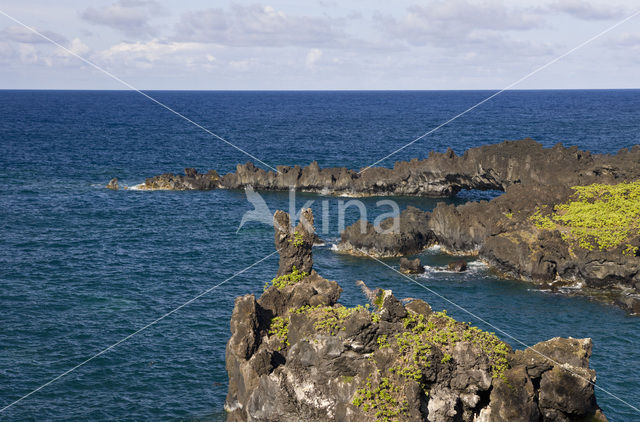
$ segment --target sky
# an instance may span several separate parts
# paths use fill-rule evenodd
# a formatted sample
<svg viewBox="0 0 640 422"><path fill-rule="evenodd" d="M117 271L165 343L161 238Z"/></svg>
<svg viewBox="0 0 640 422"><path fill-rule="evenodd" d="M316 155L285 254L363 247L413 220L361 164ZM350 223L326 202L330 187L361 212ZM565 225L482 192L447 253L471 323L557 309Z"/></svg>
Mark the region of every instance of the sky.
<svg viewBox="0 0 640 422"><path fill-rule="evenodd" d="M503 89L639 10L638 0L549 0L529 1L459 0L368 0L336 1L331 0L207 1L112 0L100 1L1 0L0 11L33 28L138 89L231 90L388 90ZM123 85L0 13L0 89L128 89ZM640 14L513 87L519 89L640 88Z"/></svg>

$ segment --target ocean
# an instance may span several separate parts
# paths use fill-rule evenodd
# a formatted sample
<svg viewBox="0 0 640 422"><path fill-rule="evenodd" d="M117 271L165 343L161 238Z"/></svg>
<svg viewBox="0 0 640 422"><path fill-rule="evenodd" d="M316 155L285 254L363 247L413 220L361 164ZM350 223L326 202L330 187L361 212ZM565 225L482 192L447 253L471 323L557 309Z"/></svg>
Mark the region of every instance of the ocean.
<svg viewBox="0 0 640 422"><path fill-rule="evenodd" d="M147 177L166 172L181 173L186 166L225 173L252 159L138 94L126 91L0 91L0 409L274 251L272 227L252 221L238 230L243 212L253 209L242 191L175 192L111 191L103 187L114 176L124 185L135 186ZM278 258L274 255L2 412L0 421L223 420L227 381L224 358L234 297L249 293L260 294L265 283L275 276ZM199 92L151 91L152 96L272 166L317 163L323 166L366 167L493 93L488 91L292 92ZM640 318L628 316L618 308L590 300L539 291L528 283L498 278L476 261L468 273L454 274L442 270L450 258L431 248L419 256L429 270L416 280L528 345L557 336L592 337L594 345L591 367L597 371L597 392L598 402L612 422L640 420L640 414L611 395L637 406L640 401ZM640 142L640 90L550 91L507 91L379 164L384 166L450 148L459 153L477 145L530 137L549 147L558 142L599 153L612 153ZM421 298L458 319L495 331L466 313L374 261L335 253L331 248L339 241L338 209L341 198L298 193L296 206L310 200L317 217L326 206L330 223L321 235L326 245L314 248L315 269L324 277L338 281L345 290L340 301L348 306L366 301L354 281L393 290L397 296ZM402 208L412 205L429 211L439 200L458 204L469 200L488 199L500 193L472 191L453 199L394 198ZM288 192L262 194L270 209L290 209ZM389 209L375 205L380 198L365 198L370 219ZM357 220L356 208L347 211L347 224ZM521 349L516 341L497 332L505 341Z"/></svg>

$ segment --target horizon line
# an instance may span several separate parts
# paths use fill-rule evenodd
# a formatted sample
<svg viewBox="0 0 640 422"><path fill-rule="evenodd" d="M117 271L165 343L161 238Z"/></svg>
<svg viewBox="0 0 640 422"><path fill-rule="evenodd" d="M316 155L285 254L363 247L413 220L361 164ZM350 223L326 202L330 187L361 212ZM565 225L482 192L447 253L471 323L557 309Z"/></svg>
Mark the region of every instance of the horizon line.
<svg viewBox="0 0 640 422"><path fill-rule="evenodd" d="M499 91L501 88L453 89L161 89L154 88L150 89L141 89L141 91L168 92L453 92L458 92ZM122 92L134 91L130 89L83 88L0 88L0 91L89 91ZM640 90L640 86L636 88L538 88L510 89L506 91L627 91Z"/></svg>

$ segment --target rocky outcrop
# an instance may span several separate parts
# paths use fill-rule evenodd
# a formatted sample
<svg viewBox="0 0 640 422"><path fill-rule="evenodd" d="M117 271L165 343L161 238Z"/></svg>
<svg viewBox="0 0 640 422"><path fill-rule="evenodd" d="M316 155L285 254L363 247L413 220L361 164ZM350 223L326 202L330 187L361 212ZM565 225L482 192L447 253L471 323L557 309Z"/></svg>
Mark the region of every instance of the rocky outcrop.
<svg viewBox="0 0 640 422"><path fill-rule="evenodd" d="M372 255L378 257L395 257L420 253L424 248L435 244L436 238L433 232L429 227L429 215L416 207L409 207L400 214L399 218L389 218L385 220L377 227L367 221L361 220L346 228L341 235L341 241L338 247L338 251L358 255Z"/></svg>
<svg viewBox="0 0 640 422"><path fill-rule="evenodd" d="M433 312L428 304L418 299L405 305L388 290L370 289L360 282L372 305L347 308L337 303L341 290L337 283L323 278L312 269L310 273L297 278L287 274L279 276L270 283L260 298L250 295L237 298L230 323L231 335L226 351L226 365L229 377L229 389L225 405L229 421L281 421L285 420L350 421L378 420L419 421L542 421L607 420L598 408L594 393L595 373L588 366L592 345L590 339L555 338L522 351L514 351L494 335L454 320L443 312Z"/></svg>
<svg viewBox="0 0 640 422"><path fill-rule="evenodd" d="M306 167L279 166L277 172L264 171L249 163L237 166L236 171L220 177L214 170L202 175L194 169L185 169L185 175L166 174L147 179L140 189L170 189L177 190L226 188L230 189L251 188L266 190L296 190L344 195L396 195L447 196L454 195L462 189L498 189L507 193L491 201L474 202L459 206L440 204L429 214L411 206L402 212L399 219L387 219L376 227L366 221L360 221L346 229L341 235L338 251L364 256L395 257L417 254L426 247L437 244L449 253L478 255L504 274L548 285L553 289L575 283L589 294L621 305L633 313L640 313L640 236L630 239L625 251L575 248L565 239L567 231L539 229L529 220L537 210L566 202L573 192L569 187L593 184L610 184L640 179L640 146L621 150L615 155L595 154L559 144L548 149L530 139L470 148L460 157L450 150L444 153L431 153L427 159L396 163L393 168L366 168L359 172L341 168L321 169L315 162Z"/></svg>
<svg viewBox="0 0 640 422"><path fill-rule="evenodd" d="M114 190L118 190L119 188L118 178L114 178L109 181L109 183L105 186L109 189Z"/></svg>
<svg viewBox="0 0 640 422"><path fill-rule="evenodd" d="M220 188L220 178L218 174L215 170L210 170L205 174L199 174L195 168L185 168L185 175L175 175L172 173L167 173L152 177L146 179L144 183L137 186L137 189L144 190L210 190Z"/></svg>
<svg viewBox="0 0 640 422"><path fill-rule="evenodd" d="M415 258L414 260L409 260L403 257L402 256L399 263L400 267L400 271L406 274L421 274L425 272L424 266L422 264L419 258Z"/></svg>
<svg viewBox="0 0 640 422"><path fill-rule="evenodd" d="M458 260L448 263L448 269L451 271L459 272L463 272L467 270L468 266L466 261L464 260Z"/></svg>
<svg viewBox="0 0 640 422"><path fill-rule="evenodd" d="M208 172L206 177L163 175L148 179L141 187L145 189L168 189L173 190L226 188L231 189L241 189L250 186L257 190L288 190L292 188L303 191L327 194L356 196L371 195L425 196L436 197L452 196L463 189L491 189L504 190L513 184L575 185L592 183L597 180L606 183L639 177L640 146L621 150L617 155L597 155L572 147L566 148L559 144L550 149L530 139L511 141L469 149L460 157L450 150L444 153L430 153L427 159L395 163L393 168L372 167L356 171L344 168L320 168L316 161L305 167L295 166L278 166L276 171L266 171L257 167L252 162L237 165L236 171L218 178L217 174L210 180Z"/></svg>
<svg viewBox="0 0 640 422"><path fill-rule="evenodd" d="M302 209L299 224L292 229L289 214L278 209L274 215L275 241L276 248L279 252L280 258L278 276L291 273L295 269L301 272L308 273L311 271L313 263L312 254L312 247L317 238L315 232L313 215L311 209Z"/></svg>
<svg viewBox="0 0 640 422"><path fill-rule="evenodd" d="M412 254L417 253L416 246L423 244L422 239L429 238L450 253L476 255L502 274L529 281L556 290L571 286L566 292L587 294L601 300L619 305L633 313L640 311L640 261L637 251L630 254L626 248L640 245L640 233L630 233L630 238L619 246L605 250L596 247L584 248L567 239L566 228L543 228L536 224L534 216L542 210L552 210L556 205L565 203L573 198L575 193L571 188L563 185L530 185L519 184L507 187L506 193L490 201L473 202L458 206L439 203L432 212L412 210L413 219L425 222L419 229L401 230L393 236L399 241L391 245L387 238L373 228L362 234L353 235L357 224L348 227L342 234L341 245L338 249L345 252L358 251L361 247L371 256L402 256L407 249ZM388 226L392 222L382 222Z"/></svg>

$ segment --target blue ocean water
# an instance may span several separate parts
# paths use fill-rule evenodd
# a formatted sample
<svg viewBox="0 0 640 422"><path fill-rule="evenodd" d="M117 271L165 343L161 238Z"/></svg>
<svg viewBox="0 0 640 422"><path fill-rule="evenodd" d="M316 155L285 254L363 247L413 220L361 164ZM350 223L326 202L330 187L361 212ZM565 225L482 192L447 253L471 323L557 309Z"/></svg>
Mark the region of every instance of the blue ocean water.
<svg viewBox="0 0 640 422"><path fill-rule="evenodd" d="M189 167L226 173L249 158L134 92L0 91L0 409L274 251L272 228L251 222L236 233L242 214L252 208L241 191L175 192L108 191L103 186L116 175L125 186L140 183L148 176ZM273 256L1 413L0 420L223 420L223 405L227 386L224 355L234 297L247 293L259 293L277 269L277 256ZM365 167L491 94L486 91L438 91L434 92L150 92L156 98L271 165L317 162L322 166ZM478 265L468 274L450 274L436 269L449 259L433 250L421 254L430 271L418 281L529 345L556 336L591 337L595 343L591 365L598 373L597 385L637 407L640 402L640 318L627 316L619 309L579 297L568 297L533 290L526 283L496 278ZM640 142L640 90L618 91L513 91L504 93L386 161L381 166L451 147L457 152L486 143L531 137L549 146L559 142L600 153L612 153ZM337 213L339 198L299 194L297 207L310 199L317 216L327 207L331 226L322 235L328 245L314 249L315 268L327 278L338 280L344 289L342 302L350 305L365 301L353 283L360 278L370 285L393 289L399 296L424 298L436 309L447 308L450 315L486 328L484 324L376 262L337 254L330 249L339 237ZM600 389L597 400L611 421L640 420L640 414ZM289 209L288 193L263 194L271 209ZM396 198L402 207L434 208L436 199ZM375 204L381 198L365 198L370 219L389 209ZM463 192L454 202L490 197L493 193ZM355 209L349 209L347 224L356 220Z"/></svg>

